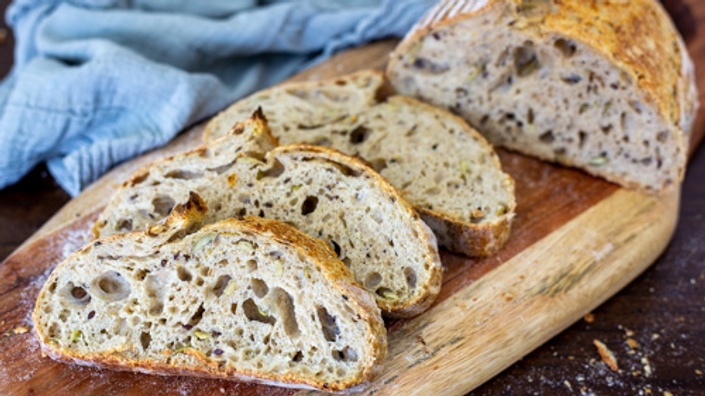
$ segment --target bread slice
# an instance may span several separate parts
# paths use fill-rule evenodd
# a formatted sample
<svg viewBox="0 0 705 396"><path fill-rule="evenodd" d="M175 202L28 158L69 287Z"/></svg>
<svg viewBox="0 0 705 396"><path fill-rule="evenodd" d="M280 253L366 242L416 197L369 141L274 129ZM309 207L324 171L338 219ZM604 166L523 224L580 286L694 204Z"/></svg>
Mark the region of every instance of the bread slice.
<svg viewBox="0 0 705 396"><path fill-rule="evenodd" d="M382 74L370 69L333 80L285 84L253 95L233 105L213 119L206 127L205 139L210 140L226 134L233 121L244 119L259 106L263 107L274 135L284 144L303 142L331 147L365 159L415 206L435 233L440 244L453 251L472 256L486 256L495 253L507 241L516 205L513 180L503 172L497 156L484 139L461 119L447 112L406 97L392 96L381 102L374 99L383 82Z"/></svg>
<svg viewBox="0 0 705 396"><path fill-rule="evenodd" d="M188 203L176 208L163 226L154 226L148 230L118 235L95 241L70 256L53 271L40 293L33 314L36 332L45 352L55 359L124 370L166 375L187 375L277 383L286 386L338 390L361 383L369 378L386 353L386 331L378 308L369 294L355 284L351 273L326 245L281 222L251 217L241 220L229 219L198 229L206 205L193 193Z"/></svg>
<svg viewBox="0 0 705 396"><path fill-rule="evenodd" d="M252 215L284 221L312 236L325 240L352 271L356 279L374 294L381 309L389 317L403 317L417 315L430 305L440 290L441 268L435 238L424 222L394 187L361 161L328 148L299 145L281 146L267 152L266 147L258 151L255 144L243 150L238 146L243 140L267 142L267 124L258 112L253 118L232 130L245 132L226 136L198 149L154 163L139 171L116 192L93 229L97 237L125 231L142 229L163 219L175 204L187 201L189 191L195 191L204 199L210 209L205 218L207 223L233 217ZM250 133L261 138L248 140Z"/></svg>
<svg viewBox="0 0 705 396"><path fill-rule="evenodd" d="M401 93L416 97L459 114L484 134L493 143L543 159L581 168L594 175L651 193L665 192L678 184L683 177L689 135L698 104L692 65L682 40L660 4L653 0L638 0L618 2L488 0L446 1L430 10L390 56L387 73L394 87Z"/></svg>

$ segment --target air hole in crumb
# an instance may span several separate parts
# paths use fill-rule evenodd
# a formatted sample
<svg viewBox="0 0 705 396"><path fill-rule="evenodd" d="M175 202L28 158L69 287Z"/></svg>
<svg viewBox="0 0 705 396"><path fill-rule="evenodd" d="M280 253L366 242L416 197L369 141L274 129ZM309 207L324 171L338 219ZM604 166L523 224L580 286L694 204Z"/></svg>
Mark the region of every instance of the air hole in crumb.
<svg viewBox="0 0 705 396"><path fill-rule="evenodd" d="M202 303L197 310L188 321L188 326L195 327L202 320L205 309Z"/></svg>
<svg viewBox="0 0 705 396"><path fill-rule="evenodd" d="M352 131L350 135L350 143L354 144L358 144L362 143L366 140L369 135L371 131L367 128L363 126L359 126Z"/></svg>
<svg viewBox="0 0 705 396"><path fill-rule="evenodd" d="M318 203L318 198L314 196L307 196L303 203L302 202L301 210L301 214L305 216L315 211Z"/></svg>
<svg viewBox="0 0 705 396"><path fill-rule="evenodd" d="M552 130L548 130L539 136L539 140L544 143L550 143L554 142L555 138L553 133Z"/></svg>
<svg viewBox="0 0 705 396"><path fill-rule="evenodd" d="M579 131L579 147L582 148L583 148L587 138L587 133L584 131Z"/></svg>
<svg viewBox="0 0 705 396"><path fill-rule="evenodd" d="M143 182L149 177L150 173L148 171L134 177L131 182L131 186L135 186Z"/></svg>
<svg viewBox="0 0 705 396"><path fill-rule="evenodd" d="M341 248L340 246L336 241L332 240L330 242L337 257L340 257L341 253Z"/></svg>
<svg viewBox="0 0 705 396"><path fill-rule="evenodd" d="M269 290L268 285L262 280L256 278L252 278L251 281L251 286L254 293L258 298L262 298L268 294Z"/></svg>
<svg viewBox="0 0 705 396"><path fill-rule="evenodd" d="M79 287L73 287L71 291L71 295L74 299L79 300L81 300L88 295L84 288Z"/></svg>
<svg viewBox="0 0 705 396"><path fill-rule="evenodd" d="M162 217L166 217L171 211L175 205L175 200L170 196L161 194L156 196L152 201L152 205L155 213Z"/></svg>
<svg viewBox="0 0 705 396"><path fill-rule="evenodd" d="M120 232L131 231L132 229L132 221L129 219L121 219L116 223L115 230Z"/></svg>
<svg viewBox="0 0 705 396"><path fill-rule="evenodd" d="M540 68L540 64L534 49L529 46L522 46L514 49L514 65L516 70L519 77L525 77L530 75L535 72Z"/></svg>
<svg viewBox="0 0 705 396"><path fill-rule="evenodd" d="M121 300L127 298L131 291L131 287L128 281L117 271L108 271L95 278L92 282L92 286L91 288L96 296L101 299L109 302Z"/></svg>
<svg viewBox="0 0 705 396"><path fill-rule="evenodd" d="M149 310L149 314L154 316L159 315L163 312L164 306L162 303L158 301L154 301L150 306Z"/></svg>
<svg viewBox="0 0 705 396"><path fill-rule="evenodd" d="M257 261L253 259L251 259L246 262L246 267L247 265L248 272L253 272L257 270L258 264L257 266Z"/></svg>
<svg viewBox="0 0 705 396"><path fill-rule="evenodd" d="M348 346L347 346L341 350L333 350L332 353L333 358L337 361L349 362L353 362L357 361L358 357L356 351Z"/></svg>
<svg viewBox="0 0 705 396"><path fill-rule="evenodd" d="M177 169L179 170L173 170L166 173L163 177L175 179L190 180L203 177L203 173L199 172Z"/></svg>
<svg viewBox="0 0 705 396"><path fill-rule="evenodd" d="M291 337L298 337L300 333L298 322L296 318L294 301L291 296L287 292L280 288L274 288L272 292L272 299L278 310L286 334Z"/></svg>
<svg viewBox="0 0 705 396"><path fill-rule="evenodd" d="M526 119L528 124L533 124L535 119L535 115L533 109L531 108L530 107L527 113L527 117Z"/></svg>
<svg viewBox="0 0 705 396"><path fill-rule="evenodd" d="M91 297L83 287L76 286L70 281L62 290L60 294L60 298L71 305L76 305L83 306L87 305L91 301Z"/></svg>
<svg viewBox="0 0 705 396"><path fill-rule="evenodd" d="M139 281L143 281L149 272L148 270L144 269L140 269L136 271L134 275L134 278Z"/></svg>
<svg viewBox="0 0 705 396"><path fill-rule="evenodd" d="M194 282L196 286L201 286L205 283L204 282L203 278L199 276L199 277L196 278L195 282Z"/></svg>
<svg viewBox="0 0 705 396"><path fill-rule="evenodd" d="M276 159L273 164L269 169L262 171L258 171L256 178L257 180L261 180L263 178L275 178L279 176L285 172L285 168L281 162Z"/></svg>
<svg viewBox="0 0 705 396"><path fill-rule="evenodd" d="M336 338L340 333L337 323L336 318L330 315L326 308L321 306L317 306L317 312L321 326L322 331L325 339L330 342L335 342Z"/></svg>
<svg viewBox="0 0 705 396"><path fill-rule="evenodd" d="M406 267L403 272L404 272L405 278L408 285L413 290L416 286L417 281L417 277L416 273L414 269L410 267Z"/></svg>
<svg viewBox="0 0 705 396"><path fill-rule="evenodd" d="M297 363L303 360L304 355L303 355L302 351L297 351L295 355L292 357L292 361Z"/></svg>
<svg viewBox="0 0 705 396"><path fill-rule="evenodd" d="M243 310L248 320L252 321L256 321L272 325L276 322L275 318L268 315L258 307L256 303L250 298L243 302Z"/></svg>
<svg viewBox="0 0 705 396"><path fill-rule="evenodd" d="M365 277L365 279L364 283L367 288L373 288L380 284L382 280L382 276L377 272L372 272Z"/></svg>
<svg viewBox="0 0 705 396"><path fill-rule="evenodd" d="M212 168L208 168L209 171L215 172L218 174L222 174L228 170L234 165L234 161L217 167Z"/></svg>
<svg viewBox="0 0 705 396"><path fill-rule="evenodd" d="M190 271L181 266L177 266L177 275L178 279L184 282L188 282L192 280L192 275Z"/></svg>
<svg viewBox="0 0 705 396"><path fill-rule="evenodd" d="M339 170L343 175L348 176L357 177L361 175L361 172L355 170L351 167L343 164L342 163L330 160L324 160L322 161L326 162ZM309 182L307 182L307 184L312 184Z"/></svg>
<svg viewBox="0 0 705 396"><path fill-rule="evenodd" d="M568 58L573 56L576 52L577 48L575 44L572 41L561 38L554 41L554 47L558 49L562 54L563 56Z"/></svg>
<svg viewBox="0 0 705 396"><path fill-rule="evenodd" d="M140 343L143 349L143 350L147 350L151 344L152 338L150 334L146 332L142 332L140 336Z"/></svg>
<svg viewBox="0 0 705 396"><path fill-rule="evenodd" d="M231 278L229 275L220 275L213 286L211 290L216 297L220 297L223 293L229 282L230 282Z"/></svg>

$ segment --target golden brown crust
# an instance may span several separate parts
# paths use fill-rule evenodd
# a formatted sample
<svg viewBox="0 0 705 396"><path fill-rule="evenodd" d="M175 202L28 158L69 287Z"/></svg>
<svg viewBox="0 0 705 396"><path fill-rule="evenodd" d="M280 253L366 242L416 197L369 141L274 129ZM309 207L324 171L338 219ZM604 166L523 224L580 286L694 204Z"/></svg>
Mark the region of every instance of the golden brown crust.
<svg viewBox="0 0 705 396"><path fill-rule="evenodd" d="M425 285L419 285L413 298L403 303L393 302L378 298L377 302L385 317L396 318L402 318L415 316L426 310L435 300L440 290L442 275L442 267L439 256L435 248L437 244L435 235L429 230L416 211L403 197L401 193L384 178L367 165L363 160L349 156L337 150L328 147L298 144L278 147L268 154L273 157L280 155L301 155L321 158L344 166L356 173L364 173L375 180L378 185L404 208L404 212L413 219L413 225L418 235L423 235L429 250L428 261L423 265L429 269L429 282Z"/></svg>
<svg viewBox="0 0 705 396"><path fill-rule="evenodd" d="M222 234L243 233L276 241L297 250L310 260L332 286L346 296L361 320L369 326L371 338L367 340L372 350L363 370L358 377L339 383L324 383L303 379L290 374L270 374L226 367L222 369L201 352L187 348L184 352L198 360L199 364L191 364L183 368L148 359L137 360L137 354L127 350L113 351L109 353L83 354L59 348L52 344L40 326L35 327L38 339L42 342L43 352L58 360L119 370L144 372L163 375L185 375L212 378L244 380L270 384L276 384L334 391L345 389L370 379L376 367L384 360L387 351L385 327L373 298L355 283L352 273L334 254L326 244L308 236L289 225L265 218L247 217L242 220L230 219L205 226L203 230L217 231ZM102 243L118 239L136 239L142 236L157 237L165 233L172 235L173 229L196 232L193 226L200 224L206 209L203 201L197 194L192 192L188 201L174 209L163 225L154 226L147 230L114 235L101 239ZM43 299L51 282L47 280L36 301ZM33 322L39 323L38 304L33 313ZM53 271L53 277L70 259L66 259ZM97 242L92 242L74 254L80 254Z"/></svg>

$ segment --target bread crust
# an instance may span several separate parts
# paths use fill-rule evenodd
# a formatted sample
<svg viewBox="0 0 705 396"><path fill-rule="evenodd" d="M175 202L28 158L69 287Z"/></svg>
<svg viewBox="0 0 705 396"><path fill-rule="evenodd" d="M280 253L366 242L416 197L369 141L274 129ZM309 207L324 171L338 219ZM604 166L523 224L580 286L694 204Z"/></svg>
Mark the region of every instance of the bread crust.
<svg viewBox="0 0 705 396"><path fill-rule="evenodd" d="M636 84L646 103L653 106L668 125L674 125L677 136L675 140L679 153L678 182L683 179L690 135L695 115L699 106L693 65L683 41L662 5L653 0L633 0L621 2L572 0L445 0L433 7L406 36L390 55L386 71L388 76L393 75L403 54L413 49L414 45L437 29L489 13L505 15L515 21L511 29L519 29L524 33L539 38L549 36L562 37L581 43L602 56L631 78ZM599 173L602 178L648 193L665 194L677 187L677 182L655 190L631 181L624 177ZM570 161L560 160L567 165L572 165Z"/></svg>
<svg viewBox="0 0 705 396"><path fill-rule="evenodd" d="M355 283L352 273L335 255L325 243L310 237L290 226L283 223L262 218L248 217L242 220L229 219L202 227L203 231L212 231L224 234L256 234L293 248L317 267L331 286L346 296L360 318L368 327L370 336L367 342L372 348L362 371L355 377L339 383L330 383L311 381L289 374L257 373L251 370L230 368L219 368L218 364L195 349L186 348L183 352L197 359L199 363L181 368L150 359L135 360L138 352L129 350L113 351L109 353L83 354L60 348L51 343L42 326L35 326L36 335L42 344L42 352L56 360L112 369L162 375L183 375L233 380L239 380L291 387L336 391L357 385L371 378L377 367L384 359L387 353L386 332L379 310L371 296ZM47 293L52 279L70 260L72 256L83 254L95 244L124 239L134 240L141 237L172 239L175 232L190 233L197 231L207 209L202 199L196 193L190 193L189 202L176 207L163 225L153 226L146 230L114 235L92 242L70 256L55 269L39 294L37 301L42 300ZM32 316L34 323L40 323L38 302ZM169 242L160 240L158 245Z"/></svg>

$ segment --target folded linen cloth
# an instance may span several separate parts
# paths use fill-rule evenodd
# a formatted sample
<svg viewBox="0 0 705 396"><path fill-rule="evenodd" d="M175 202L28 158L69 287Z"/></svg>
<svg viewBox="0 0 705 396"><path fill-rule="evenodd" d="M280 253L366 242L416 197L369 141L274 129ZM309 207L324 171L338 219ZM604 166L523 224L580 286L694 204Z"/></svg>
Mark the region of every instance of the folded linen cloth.
<svg viewBox="0 0 705 396"><path fill-rule="evenodd" d="M304 1L204 0L17 0L8 9L7 20L16 34L15 62L9 76L0 83L0 188L14 183L41 161L46 161L49 170L60 185L73 196L115 164L164 144L185 128L255 90L271 85L347 47L390 36L402 36L434 1L424 0Z"/></svg>

